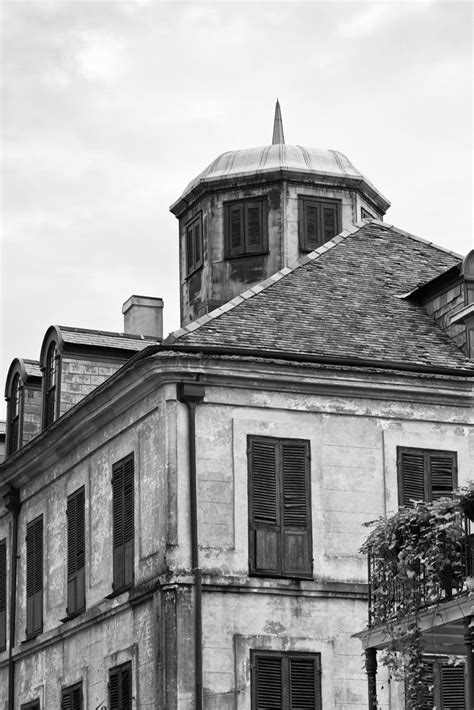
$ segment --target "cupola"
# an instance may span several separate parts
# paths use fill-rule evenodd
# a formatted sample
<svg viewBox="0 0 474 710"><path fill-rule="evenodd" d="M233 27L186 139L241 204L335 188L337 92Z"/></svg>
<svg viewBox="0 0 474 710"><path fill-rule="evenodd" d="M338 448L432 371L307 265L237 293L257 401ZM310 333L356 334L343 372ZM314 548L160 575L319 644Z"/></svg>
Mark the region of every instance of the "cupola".
<svg viewBox="0 0 474 710"><path fill-rule="evenodd" d="M390 203L354 165L340 151L318 149L286 144L280 106L278 100L276 104L271 145L226 152L219 156L189 184L170 210L179 219L180 253L181 324L185 325L226 302L286 266L293 267L303 255L314 250L346 228L365 218L382 219Z"/></svg>

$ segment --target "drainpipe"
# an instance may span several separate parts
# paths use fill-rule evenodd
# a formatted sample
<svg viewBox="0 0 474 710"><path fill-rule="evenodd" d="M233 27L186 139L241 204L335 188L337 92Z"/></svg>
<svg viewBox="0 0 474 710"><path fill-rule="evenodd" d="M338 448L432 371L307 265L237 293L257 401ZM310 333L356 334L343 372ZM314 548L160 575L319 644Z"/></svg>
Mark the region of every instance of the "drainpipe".
<svg viewBox="0 0 474 710"><path fill-rule="evenodd" d="M187 404L188 410L188 441L189 463L190 511L191 533L191 565L194 578L195 599L194 608L195 656L195 710L203 710L203 679L202 656L202 576L199 564L198 541L197 496L196 463L196 412L197 404L203 401L205 390L203 383L191 382L183 382L178 384L178 399L182 402Z"/></svg>
<svg viewBox="0 0 474 710"><path fill-rule="evenodd" d="M15 488L11 487L4 496L4 501L6 509L12 512L11 566L10 573L10 598L9 621L9 642L8 665L8 710L14 710L14 691L15 669L13 654L15 643L16 613L16 594L17 572L18 544L18 530L19 512L21 506L19 492Z"/></svg>

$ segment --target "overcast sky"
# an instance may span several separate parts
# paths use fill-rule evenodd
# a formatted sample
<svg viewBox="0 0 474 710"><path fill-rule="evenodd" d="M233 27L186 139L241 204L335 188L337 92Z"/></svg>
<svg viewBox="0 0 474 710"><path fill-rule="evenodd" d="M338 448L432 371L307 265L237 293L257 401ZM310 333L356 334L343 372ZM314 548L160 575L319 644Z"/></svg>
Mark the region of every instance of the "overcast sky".
<svg viewBox="0 0 474 710"><path fill-rule="evenodd" d="M392 203L385 221L465 255L472 246L472 2L426 0L399 2L192 2L64 0L3 1L2 232L2 384L13 357L38 358L44 333L50 324L123 331L121 304L132 294L162 296L165 302L165 332L179 328L177 240L177 220L167 210L191 179L223 151L270 144L275 100L280 97L287 143L342 150Z"/></svg>

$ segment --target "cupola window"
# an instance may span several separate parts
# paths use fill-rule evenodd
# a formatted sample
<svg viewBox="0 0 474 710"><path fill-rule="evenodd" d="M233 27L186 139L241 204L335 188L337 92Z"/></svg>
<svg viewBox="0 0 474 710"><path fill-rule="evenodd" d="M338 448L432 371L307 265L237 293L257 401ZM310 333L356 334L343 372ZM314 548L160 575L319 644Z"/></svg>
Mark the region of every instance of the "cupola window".
<svg viewBox="0 0 474 710"><path fill-rule="evenodd" d="M200 213L199 215L186 225L186 268L187 276L202 266L203 262L202 223L202 217Z"/></svg>
<svg viewBox="0 0 474 710"><path fill-rule="evenodd" d="M58 357L56 343L52 342L49 346L46 359L45 376L45 388L44 411L45 415L44 420L44 427L49 425L57 418L57 378L58 380L57 363Z"/></svg>
<svg viewBox="0 0 474 710"><path fill-rule="evenodd" d="M224 204L225 220L224 234L225 238L225 257L229 258L254 254L260 254L268 251L267 230L267 200L262 198L229 203Z"/></svg>
<svg viewBox="0 0 474 710"><path fill-rule="evenodd" d="M18 373L14 377L12 384L9 406L9 415L8 422L9 426L8 431L8 453L9 455L15 452L19 448L20 434L20 417L21 395L20 377Z"/></svg>
<svg viewBox="0 0 474 710"><path fill-rule="evenodd" d="M304 197L300 197L299 202L299 241L301 250L307 252L313 251L338 234L341 230L341 202L338 200L326 200Z"/></svg>

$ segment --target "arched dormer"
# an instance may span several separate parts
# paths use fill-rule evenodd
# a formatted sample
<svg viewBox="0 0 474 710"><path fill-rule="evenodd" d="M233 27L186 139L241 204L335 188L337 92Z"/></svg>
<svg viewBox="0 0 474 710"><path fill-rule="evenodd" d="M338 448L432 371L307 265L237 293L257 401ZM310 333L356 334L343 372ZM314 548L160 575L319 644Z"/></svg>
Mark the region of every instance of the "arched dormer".
<svg viewBox="0 0 474 710"><path fill-rule="evenodd" d="M12 362L7 375L5 391L5 396L7 403L6 441L6 456L11 455L40 432L41 416L41 374L38 361L16 358Z"/></svg>
<svg viewBox="0 0 474 710"><path fill-rule="evenodd" d="M40 357L40 367L43 374L43 397L42 430L51 424L58 418L60 411L60 402L61 372L60 361L63 348L63 340L59 326L50 326L47 331L42 345Z"/></svg>

